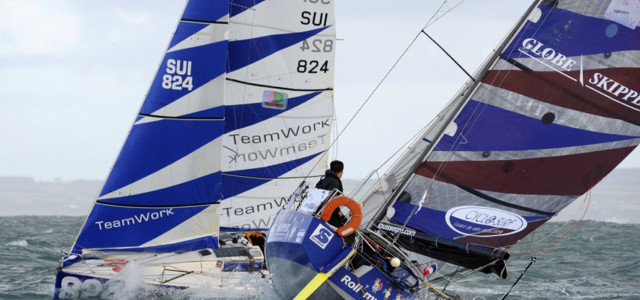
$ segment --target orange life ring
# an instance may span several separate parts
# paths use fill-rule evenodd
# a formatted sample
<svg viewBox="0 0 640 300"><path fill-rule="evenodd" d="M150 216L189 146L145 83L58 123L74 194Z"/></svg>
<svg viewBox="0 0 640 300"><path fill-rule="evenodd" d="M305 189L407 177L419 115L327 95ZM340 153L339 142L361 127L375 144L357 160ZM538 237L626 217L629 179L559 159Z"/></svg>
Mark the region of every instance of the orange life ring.
<svg viewBox="0 0 640 300"><path fill-rule="evenodd" d="M362 213L360 205L354 200L350 198L344 196L340 196L332 199L325 205L321 214L321 219L326 222L328 222L334 210L342 206L346 206L351 212L351 217L350 221L346 224L338 228L336 231L339 236L344 237L353 234L360 225L362 220Z"/></svg>

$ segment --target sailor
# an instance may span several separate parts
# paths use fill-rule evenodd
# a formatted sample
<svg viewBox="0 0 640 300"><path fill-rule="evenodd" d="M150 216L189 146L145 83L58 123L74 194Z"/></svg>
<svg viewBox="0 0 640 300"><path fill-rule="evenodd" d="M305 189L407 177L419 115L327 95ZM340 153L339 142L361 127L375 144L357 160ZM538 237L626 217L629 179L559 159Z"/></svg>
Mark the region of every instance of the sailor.
<svg viewBox="0 0 640 300"><path fill-rule="evenodd" d="M340 190L338 191L343 192L343 188L341 180L343 174L344 164L340 160L335 160L330 163L330 169L326 170L324 175L316 185L315 187L320 189L332 191L335 189Z"/></svg>
<svg viewBox="0 0 640 300"><path fill-rule="evenodd" d="M263 253L264 253L265 235L264 233L255 231L256 232L245 232L246 237L252 245L257 246L260 248Z"/></svg>
<svg viewBox="0 0 640 300"><path fill-rule="evenodd" d="M330 169L326 170L324 175L318 182L315 187L321 189L325 190L332 191L336 189L341 192L343 192L343 188L341 180L343 173L344 165L342 161L335 160L330 163ZM328 223L336 227L340 227L347 223L347 218L343 214L339 207L334 210L328 222Z"/></svg>

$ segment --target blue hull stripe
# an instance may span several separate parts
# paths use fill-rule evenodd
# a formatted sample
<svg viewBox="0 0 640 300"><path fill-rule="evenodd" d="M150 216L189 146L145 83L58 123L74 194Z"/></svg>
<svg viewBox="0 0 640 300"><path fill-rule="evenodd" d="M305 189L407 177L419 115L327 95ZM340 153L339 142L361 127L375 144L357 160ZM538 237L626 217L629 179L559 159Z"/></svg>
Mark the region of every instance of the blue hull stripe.
<svg viewBox="0 0 640 300"><path fill-rule="evenodd" d="M437 151L515 151L560 148L612 142L634 139L639 137L610 134L588 131L570 127L554 124L545 125L541 120L528 117L505 109L471 100L463 109L455 121L460 128L454 137L445 135L437 146ZM467 123L472 125L464 127Z"/></svg>

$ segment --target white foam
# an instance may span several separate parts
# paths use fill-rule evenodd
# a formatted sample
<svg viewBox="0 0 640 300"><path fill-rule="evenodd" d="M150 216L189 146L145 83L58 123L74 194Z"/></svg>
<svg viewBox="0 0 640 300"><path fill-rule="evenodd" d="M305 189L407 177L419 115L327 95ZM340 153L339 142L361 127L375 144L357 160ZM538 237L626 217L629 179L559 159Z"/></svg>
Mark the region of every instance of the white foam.
<svg viewBox="0 0 640 300"><path fill-rule="evenodd" d="M28 246L28 242L25 240L15 240L17 241L12 241L5 244L5 245L10 246L26 247Z"/></svg>

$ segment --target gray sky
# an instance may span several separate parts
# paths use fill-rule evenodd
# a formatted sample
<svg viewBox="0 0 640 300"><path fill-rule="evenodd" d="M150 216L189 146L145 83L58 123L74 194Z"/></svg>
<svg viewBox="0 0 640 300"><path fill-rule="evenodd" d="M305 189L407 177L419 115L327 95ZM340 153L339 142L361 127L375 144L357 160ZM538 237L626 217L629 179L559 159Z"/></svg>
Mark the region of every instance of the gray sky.
<svg viewBox="0 0 640 300"><path fill-rule="evenodd" d="M46 1L36 0L0 0L0 145L0 176L29 176L41 180L104 179L112 165L136 115L164 53L185 3L177 0ZM344 135L332 157L346 162L345 178L360 178L379 165L433 118L465 81L467 77L431 42L422 35ZM338 127L342 128L440 5L440 1L409 0L399 1L337 0L336 11L339 42L337 46L335 92ZM502 0L498 1L466 1L428 28L428 32L471 73L477 68L526 9L529 1ZM640 152L636 150L620 167L640 168Z"/></svg>

